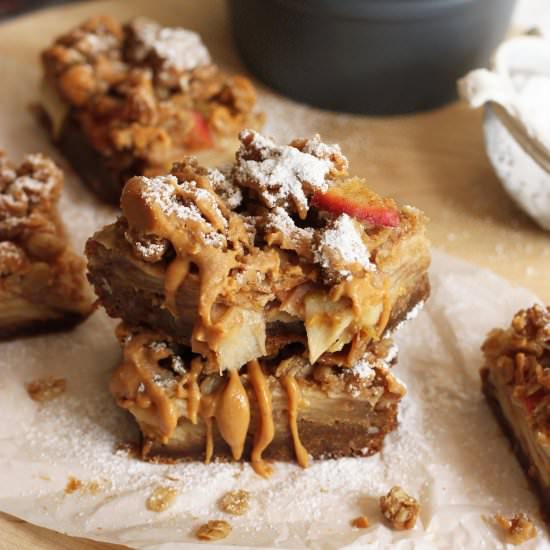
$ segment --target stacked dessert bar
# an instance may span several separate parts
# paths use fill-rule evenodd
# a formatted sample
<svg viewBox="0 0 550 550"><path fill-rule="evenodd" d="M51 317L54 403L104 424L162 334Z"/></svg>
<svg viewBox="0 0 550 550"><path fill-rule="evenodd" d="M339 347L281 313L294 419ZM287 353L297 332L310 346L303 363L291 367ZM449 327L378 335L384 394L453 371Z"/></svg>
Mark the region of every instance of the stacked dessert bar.
<svg viewBox="0 0 550 550"><path fill-rule="evenodd" d="M71 326L85 318L92 310L91 295L85 277L84 261L75 254L70 247L57 211L57 204L63 182L63 174L51 160L40 154L28 155L19 166L12 163L0 151L0 339Z"/></svg>
<svg viewBox="0 0 550 550"><path fill-rule="evenodd" d="M212 62L208 51L196 33L180 28L167 28L145 18L137 18L123 25L109 16L98 16L87 21L56 39L54 43L42 53L44 79L39 112L55 143L89 187L102 199L118 205L121 190L127 178L137 174L150 175L168 173L173 162L190 153L201 156L207 164L214 166L231 159L235 149L239 131L245 127L259 127L263 117L253 111L256 99L255 91L250 81L242 76L225 74Z"/></svg>
<svg viewBox="0 0 550 550"><path fill-rule="evenodd" d="M305 467L309 456L317 458L368 455L380 450L385 435L396 427L397 405L406 390L390 370L397 354L391 338L392 330L429 296L429 251L424 217L415 207L398 208L393 200L379 198L361 179L348 176L348 163L338 146L323 144L318 136L281 145L251 130L243 130L234 164L224 172L204 168L190 157L174 165L170 175L129 178L121 197L122 216L88 240L89 278L109 315L124 320L117 331L124 357L112 376L111 390L119 405L132 413L142 430L144 455L176 458L249 457L256 472L268 476L270 468L263 458L285 460L294 458Z"/></svg>

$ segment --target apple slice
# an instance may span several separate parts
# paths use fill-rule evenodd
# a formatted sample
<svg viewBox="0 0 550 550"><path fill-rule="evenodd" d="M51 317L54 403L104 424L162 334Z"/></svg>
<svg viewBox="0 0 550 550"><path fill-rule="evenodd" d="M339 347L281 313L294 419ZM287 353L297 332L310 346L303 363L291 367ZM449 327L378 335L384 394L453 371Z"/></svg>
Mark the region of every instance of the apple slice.
<svg viewBox="0 0 550 550"><path fill-rule="evenodd" d="M208 124L204 116L199 111L192 111L191 114L195 124L190 132L190 139L191 147L195 149L207 148L211 147L213 143Z"/></svg>
<svg viewBox="0 0 550 550"><path fill-rule="evenodd" d="M394 201L390 199L384 199L367 187L361 178L351 178L342 181L332 186L324 193L316 192L312 198L312 204L318 208L336 214L345 213L359 220L368 222L376 226L393 227L398 226L400 221L399 213Z"/></svg>

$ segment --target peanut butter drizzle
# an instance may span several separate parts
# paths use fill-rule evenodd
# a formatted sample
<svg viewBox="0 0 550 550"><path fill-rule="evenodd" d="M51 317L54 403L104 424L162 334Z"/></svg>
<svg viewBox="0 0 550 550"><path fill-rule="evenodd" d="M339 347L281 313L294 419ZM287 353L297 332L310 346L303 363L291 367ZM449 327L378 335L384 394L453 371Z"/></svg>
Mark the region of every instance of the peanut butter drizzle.
<svg viewBox="0 0 550 550"><path fill-rule="evenodd" d="M110 389L120 407L131 408L134 404L141 408L155 407L159 423L160 436L163 443L167 443L177 425L178 415L165 389L155 383L153 379L154 374L154 367L160 360L169 356L170 352L165 349L152 349L146 346L151 340L150 332L132 336L130 340L124 347L123 360L114 372L110 385ZM144 391L138 391L141 384L143 384Z"/></svg>
<svg viewBox="0 0 550 550"><path fill-rule="evenodd" d="M379 337L382 335L389 321L391 313L391 301L388 290L388 282L386 282L385 287L383 301L383 309L378 322L377 327L377 333Z"/></svg>
<svg viewBox="0 0 550 550"><path fill-rule="evenodd" d="M212 320L212 309L219 295L225 291L231 268L251 266L250 255L257 259L254 265L261 272L277 271L279 267L279 257L275 252L265 253L254 247L244 221L239 215L232 213L213 191L207 177L196 176L196 185L202 193L193 192L174 181L170 184L177 199L194 206L200 212L200 216L179 217L175 211L163 211L161 204L147 200L147 184L143 178L135 177L128 181L121 196L121 208L130 226L135 230L169 240L176 253L176 257L167 268L165 283L165 306L175 317L178 313L176 299L178 289L185 281L191 262L197 266L200 279L200 289L197 324L192 337L192 349L203 354L205 342L211 350L217 350L217 344L224 334L215 328L217 324L222 325L224 319ZM243 262L242 257L247 257L247 262ZM174 205L179 204L174 197ZM231 249L226 245L231 241Z"/></svg>
<svg viewBox="0 0 550 550"><path fill-rule="evenodd" d="M187 259L176 257L170 264L166 270L164 287L166 308L175 316L177 315L177 306L176 302L177 292L180 286L186 278L189 271L189 267L190 263Z"/></svg>
<svg viewBox="0 0 550 550"><path fill-rule="evenodd" d="M219 431L226 443L230 446L233 458L238 461L242 456L250 421L250 405L247 393L243 385L238 372L234 369L229 369L229 381L219 397L215 412L217 424Z"/></svg>
<svg viewBox="0 0 550 550"><path fill-rule="evenodd" d="M273 439L275 431L273 419L272 402L272 397L266 378L260 365L256 359L248 363L248 376L255 393L257 403L259 412L259 419L253 447L251 455L251 464L256 473L265 478L270 477L272 473L272 467L262 457L262 453L269 445Z"/></svg>
<svg viewBox="0 0 550 550"><path fill-rule="evenodd" d="M201 359L197 357L192 360L191 365L191 371L186 375L187 403L187 409L189 420L194 424L196 424L200 405L201 395L200 389L197 380L199 375L203 369L203 365Z"/></svg>
<svg viewBox="0 0 550 550"><path fill-rule="evenodd" d="M199 409L200 414L205 424L206 428L205 464L209 464L213 455L214 448L213 435L213 419L215 418L218 400L222 390L218 390L212 394L207 395L203 394L201 395Z"/></svg>
<svg viewBox="0 0 550 550"><path fill-rule="evenodd" d="M294 445L297 462L303 468L308 468L309 459L307 451L301 442L298 431L297 420L297 415L298 407L301 396L299 387L293 375L292 374L288 374L281 378L281 383L287 392L288 404L288 415L289 425Z"/></svg>

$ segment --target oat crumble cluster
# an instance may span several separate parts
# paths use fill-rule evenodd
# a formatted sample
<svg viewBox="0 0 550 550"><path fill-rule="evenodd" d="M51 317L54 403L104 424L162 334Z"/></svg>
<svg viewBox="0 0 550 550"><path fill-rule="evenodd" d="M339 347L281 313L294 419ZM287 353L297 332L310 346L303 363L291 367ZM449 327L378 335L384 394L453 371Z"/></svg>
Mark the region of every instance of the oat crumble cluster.
<svg viewBox="0 0 550 550"><path fill-rule="evenodd" d="M124 180L133 175L166 173L173 162L188 154L213 149L225 149L227 139L232 145L241 127L260 127L264 116L255 112L256 94L252 83L243 76L225 74L212 62L208 51L197 34L186 29L164 27L149 19L139 17L123 24L108 16L98 16L90 19L56 39L42 54L45 82L41 106L56 143L81 176L102 198L117 203Z"/></svg>
<svg viewBox="0 0 550 550"><path fill-rule="evenodd" d="M509 519L499 514L494 515L497 523L502 530L504 534L506 542L511 544L518 545L536 537L537 535L536 527L530 518L525 513L518 513Z"/></svg>
<svg viewBox="0 0 550 550"><path fill-rule="evenodd" d="M410 496L399 486L394 486L387 495L380 497L380 508L383 515L392 527L397 530L405 530L412 529L416 522L420 509L418 502L414 498Z"/></svg>

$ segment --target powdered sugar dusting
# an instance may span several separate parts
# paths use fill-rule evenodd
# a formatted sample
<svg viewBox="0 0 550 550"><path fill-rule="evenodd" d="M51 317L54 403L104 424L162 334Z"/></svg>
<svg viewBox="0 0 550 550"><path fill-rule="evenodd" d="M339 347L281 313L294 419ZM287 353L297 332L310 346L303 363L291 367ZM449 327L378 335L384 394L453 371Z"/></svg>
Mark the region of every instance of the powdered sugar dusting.
<svg viewBox="0 0 550 550"><path fill-rule="evenodd" d="M211 62L210 54L197 33L181 28L173 28L163 27L155 22L146 18L136 18L131 24L138 41L139 46L134 52L134 56L139 60L144 60L151 51L162 61L165 69L175 69L179 71L187 71Z"/></svg>
<svg viewBox="0 0 550 550"><path fill-rule="evenodd" d="M328 188L327 176L332 168L332 162L325 158L318 158L312 154L305 153L292 146L280 146L270 139L250 130L241 131L240 139L243 143L237 155L237 165L234 171L235 182L242 185L256 188L262 201L270 208L277 206L295 206L300 213L307 212L309 207L306 191L311 192L316 191L325 192Z"/></svg>
<svg viewBox="0 0 550 550"><path fill-rule="evenodd" d="M376 265L370 261L370 254L359 233L351 217L346 214L341 214L334 222L332 226L324 230L320 238L317 250L315 252L315 259L324 269L337 270L342 277L347 278L352 276L351 270L339 267L339 265L358 265L366 271L376 271Z"/></svg>

